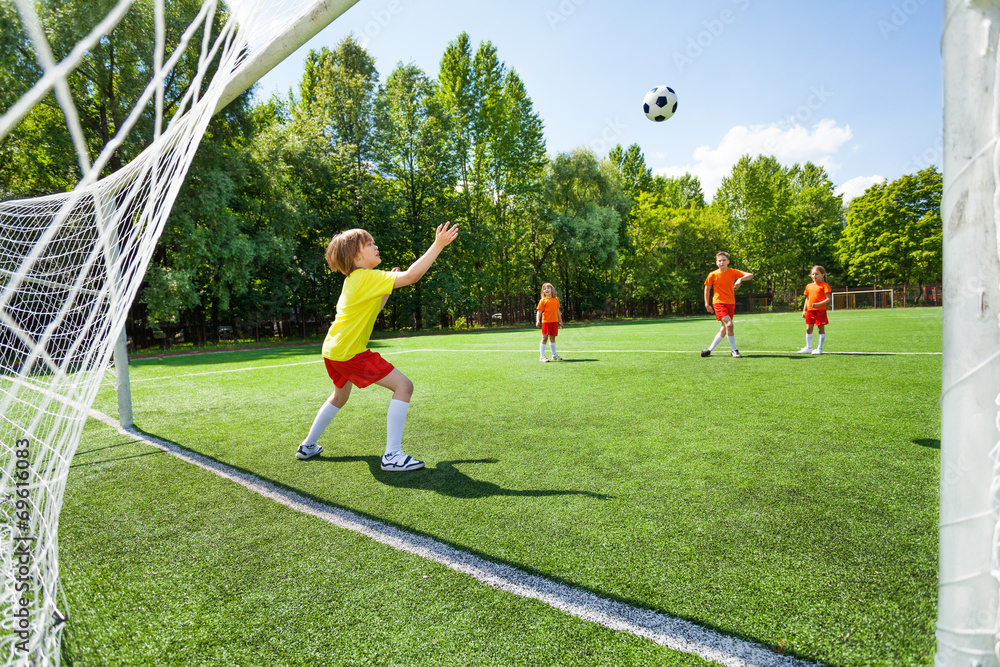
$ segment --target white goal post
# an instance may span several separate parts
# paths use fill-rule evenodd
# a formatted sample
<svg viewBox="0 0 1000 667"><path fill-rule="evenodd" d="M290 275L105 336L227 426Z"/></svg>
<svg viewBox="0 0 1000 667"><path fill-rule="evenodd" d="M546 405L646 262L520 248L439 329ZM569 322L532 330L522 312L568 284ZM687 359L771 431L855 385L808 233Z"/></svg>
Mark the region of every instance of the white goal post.
<svg viewBox="0 0 1000 667"><path fill-rule="evenodd" d="M55 665L60 663L60 639L67 611L60 601L57 528L68 470L95 397L160 234L210 118L293 51L356 3L352 0L205 0L183 33L167 44L166 0L120 0L69 53L54 54L45 30L45 12L59 4L42 0L13 0L24 35L44 75L9 108L0 109L0 142L39 106L54 98L76 150L81 176L73 190L34 199L0 202L0 662L7 665ZM88 54L131 10L151 18L156 47L145 65L149 80L133 109L96 156L91 155L70 87L71 78ZM155 115L150 144L129 164L102 179L108 161L150 107ZM165 82L182 55L198 67L182 99L164 103ZM119 343L120 371L128 369L124 345ZM127 388L127 375L118 384Z"/></svg>
<svg viewBox="0 0 1000 667"><path fill-rule="evenodd" d="M942 214L944 245L944 315L941 411L941 458L937 643L936 666L998 666L1000 546L997 531L1000 508L1000 414L1000 228L1000 140L1000 4L995 0L946 0L942 46L944 74L944 153Z"/></svg>

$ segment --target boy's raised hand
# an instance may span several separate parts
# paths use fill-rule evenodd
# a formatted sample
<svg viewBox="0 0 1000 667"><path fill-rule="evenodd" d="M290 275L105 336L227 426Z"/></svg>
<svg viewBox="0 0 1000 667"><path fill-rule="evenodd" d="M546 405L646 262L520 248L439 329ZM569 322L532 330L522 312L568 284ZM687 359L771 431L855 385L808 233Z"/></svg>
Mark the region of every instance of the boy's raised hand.
<svg viewBox="0 0 1000 667"><path fill-rule="evenodd" d="M457 224L451 225L450 221L436 227L436 234L434 244L443 249L445 247L457 238L458 232L458 228Z"/></svg>

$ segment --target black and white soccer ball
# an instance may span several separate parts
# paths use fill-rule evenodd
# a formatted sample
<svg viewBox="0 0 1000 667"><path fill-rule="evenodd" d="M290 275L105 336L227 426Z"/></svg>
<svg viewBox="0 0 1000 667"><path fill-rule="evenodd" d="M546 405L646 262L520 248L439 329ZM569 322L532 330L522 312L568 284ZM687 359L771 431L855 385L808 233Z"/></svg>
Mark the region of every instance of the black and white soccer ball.
<svg viewBox="0 0 1000 667"><path fill-rule="evenodd" d="M656 86L646 93L644 99L643 110L646 116L653 121L660 122L670 118L675 112L677 108L677 96L672 88L665 86Z"/></svg>

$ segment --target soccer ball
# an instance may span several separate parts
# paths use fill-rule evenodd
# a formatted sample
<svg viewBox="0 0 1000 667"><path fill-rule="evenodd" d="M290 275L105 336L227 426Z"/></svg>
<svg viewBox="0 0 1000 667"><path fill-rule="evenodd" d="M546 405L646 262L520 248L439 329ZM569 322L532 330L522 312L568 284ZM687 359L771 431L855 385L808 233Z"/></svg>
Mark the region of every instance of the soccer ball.
<svg viewBox="0 0 1000 667"><path fill-rule="evenodd" d="M677 98L673 89L666 86L656 86L646 93L644 98L643 109L646 116L651 120L658 122L668 119L673 115L677 108Z"/></svg>

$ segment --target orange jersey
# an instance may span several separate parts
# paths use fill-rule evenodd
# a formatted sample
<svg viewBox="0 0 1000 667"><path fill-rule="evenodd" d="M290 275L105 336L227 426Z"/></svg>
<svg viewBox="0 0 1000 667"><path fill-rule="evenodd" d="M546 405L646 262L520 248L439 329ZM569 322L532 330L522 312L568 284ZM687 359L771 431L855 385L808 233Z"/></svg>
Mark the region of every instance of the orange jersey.
<svg viewBox="0 0 1000 667"><path fill-rule="evenodd" d="M807 297L806 302L806 310L827 310L828 303L814 307L813 304L817 302L826 300L831 291L831 287L825 282L813 282L805 287L804 294Z"/></svg>
<svg viewBox="0 0 1000 667"><path fill-rule="evenodd" d="M712 303L736 304L734 285L735 281L747 274L739 270L730 268L724 272L718 270L712 271L705 280L705 285L713 287L713 296Z"/></svg>
<svg viewBox="0 0 1000 667"><path fill-rule="evenodd" d="M559 322L559 313L560 303L557 297L552 297L548 298L542 298L537 306L536 310L542 312L542 323Z"/></svg>

